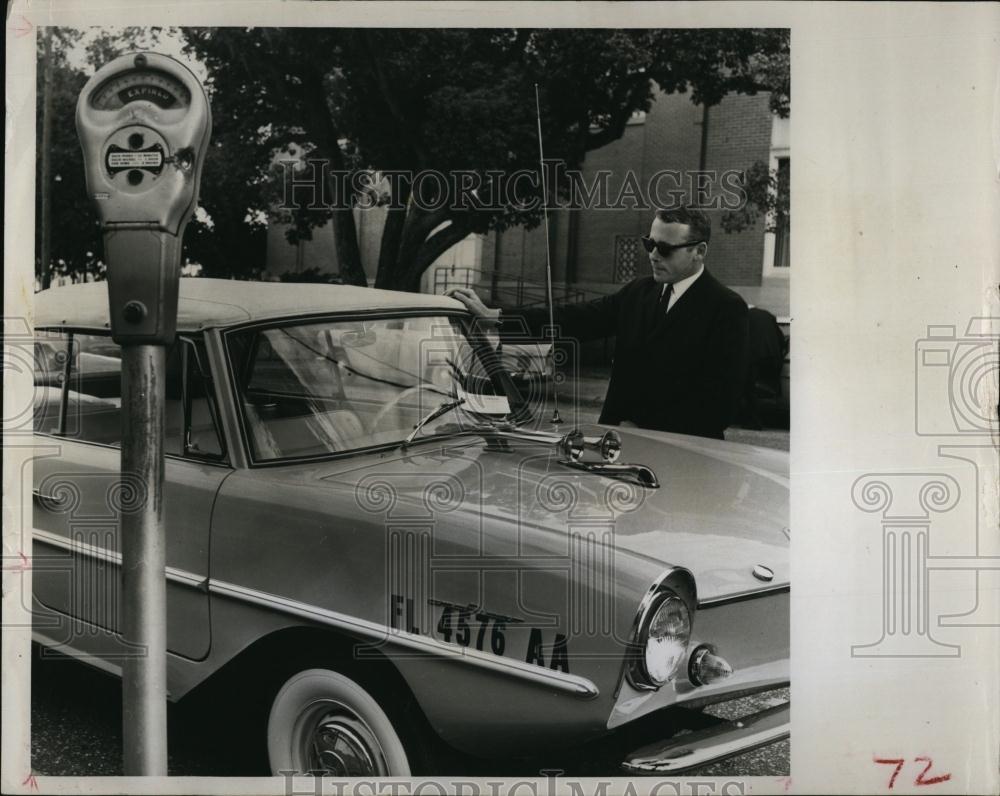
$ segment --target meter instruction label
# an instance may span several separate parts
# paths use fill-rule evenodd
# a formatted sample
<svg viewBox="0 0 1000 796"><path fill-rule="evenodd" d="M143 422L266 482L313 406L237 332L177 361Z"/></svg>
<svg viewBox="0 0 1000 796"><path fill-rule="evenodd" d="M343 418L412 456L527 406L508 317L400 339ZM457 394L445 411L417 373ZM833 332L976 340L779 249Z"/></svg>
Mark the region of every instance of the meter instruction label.
<svg viewBox="0 0 1000 796"><path fill-rule="evenodd" d="M128 150L115 146L109 148L106 159L107 170L113 174L123 170L134 169L143 169L158 172L163 168L164 158L162 147L158 144L144 150Z"/></svg>

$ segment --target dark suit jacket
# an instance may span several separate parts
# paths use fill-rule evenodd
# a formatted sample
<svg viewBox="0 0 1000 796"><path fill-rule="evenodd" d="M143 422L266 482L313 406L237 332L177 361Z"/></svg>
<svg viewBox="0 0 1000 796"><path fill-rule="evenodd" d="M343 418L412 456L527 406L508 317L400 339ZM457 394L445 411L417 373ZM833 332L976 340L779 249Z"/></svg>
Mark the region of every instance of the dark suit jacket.
<svg viewBox="0 0 1000 796"><path fill-rule="evenodd" d="M616 293L585 303L555 309L556 336L582 341L616 336L613 366L600 422L615 425L628 420L640 427L720 439L738 408L747 368L747 306L740 296L722 285L706 270L686 291L666 315L658 305L661 287L651 276L635 279ZM533 336L541 336L548 321L548 310L531 308L512 311L500 326L501 340L516 340L526 327Z"/></svg>

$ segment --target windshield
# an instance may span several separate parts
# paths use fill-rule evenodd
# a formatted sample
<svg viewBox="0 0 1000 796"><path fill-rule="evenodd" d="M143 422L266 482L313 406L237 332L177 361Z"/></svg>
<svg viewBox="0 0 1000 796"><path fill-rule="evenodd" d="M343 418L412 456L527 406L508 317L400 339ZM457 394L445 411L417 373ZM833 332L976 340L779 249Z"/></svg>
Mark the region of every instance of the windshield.
<svg viewBox="0 0 1000 796"><path fill-rule="evenodd" d="M501 376L487 345L469 340L457 318L442 316L413 316L345 321L324 321L232 332L226 338L253 457L256 461L317 456L403 442L412 435L418 439L506 418L520 407L520 399L507 378Z"/></svg>

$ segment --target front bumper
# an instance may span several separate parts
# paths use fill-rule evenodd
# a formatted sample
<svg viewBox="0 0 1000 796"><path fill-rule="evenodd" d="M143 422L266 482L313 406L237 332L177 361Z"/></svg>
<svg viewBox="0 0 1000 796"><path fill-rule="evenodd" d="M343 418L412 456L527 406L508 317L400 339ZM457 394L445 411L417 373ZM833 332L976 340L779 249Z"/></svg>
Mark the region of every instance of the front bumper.
<svg viewBox="0 0 1000 796"><path fill-rule="evenodd" d="M621 765L625 772L637 775L668 773L679 773L774 743L790 736L790 701L744 717L727 721L674 738L640 747L628 755Z"/></svg>

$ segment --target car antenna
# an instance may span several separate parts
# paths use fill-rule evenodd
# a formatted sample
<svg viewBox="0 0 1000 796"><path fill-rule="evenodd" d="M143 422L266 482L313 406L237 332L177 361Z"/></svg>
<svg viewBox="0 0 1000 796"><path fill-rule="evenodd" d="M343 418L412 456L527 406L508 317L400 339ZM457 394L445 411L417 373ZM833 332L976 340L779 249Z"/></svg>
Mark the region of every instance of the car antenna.
<svg viewBox="0 0 1000 796"><path fill-rule="evenodd" d="M555 334L552 282L551 253L551 243L547 201L548 195L545 171L539 92L539 85L535 83L536 112L541 175L543 198L543 210L546 238L546 280L547 290L546 295L549 318L550 342L549 356L552 374L553 412L550 422L555 425L563 422L560 416L558 406L558 378L556 377Z"/></svg>

